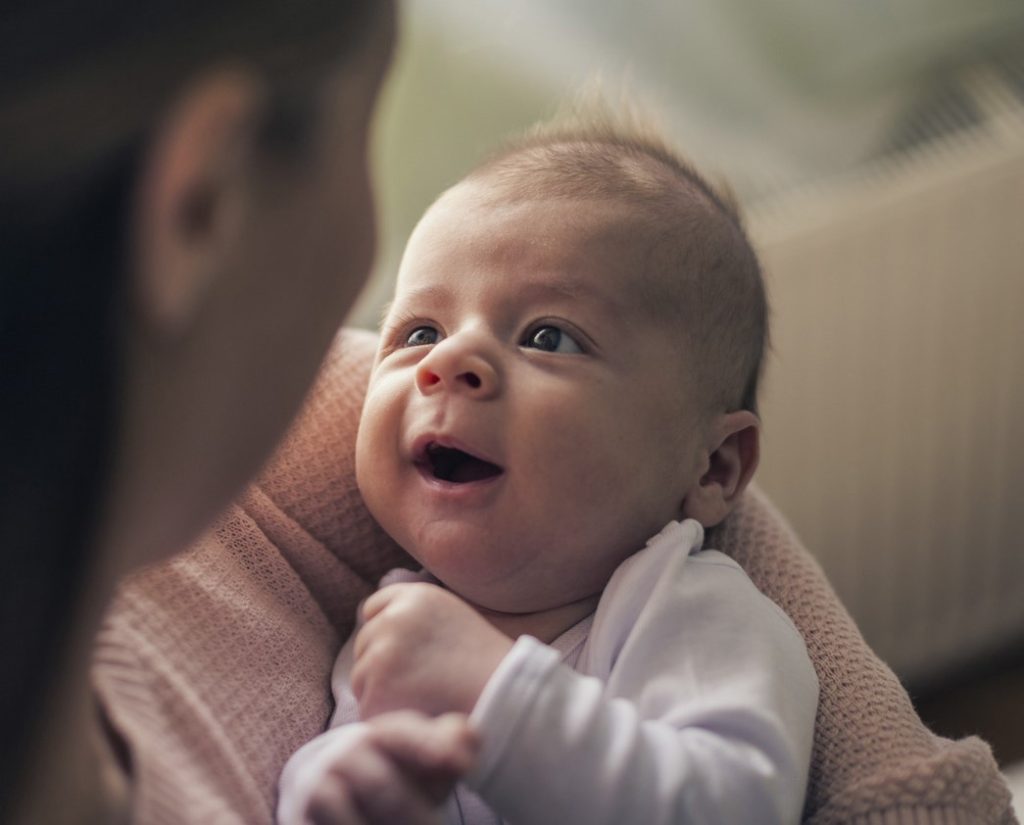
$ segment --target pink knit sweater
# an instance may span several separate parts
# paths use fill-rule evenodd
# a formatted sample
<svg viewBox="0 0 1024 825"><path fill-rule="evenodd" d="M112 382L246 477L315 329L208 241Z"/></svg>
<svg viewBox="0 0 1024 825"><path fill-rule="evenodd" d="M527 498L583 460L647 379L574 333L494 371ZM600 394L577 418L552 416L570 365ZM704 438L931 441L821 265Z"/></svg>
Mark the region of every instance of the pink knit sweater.
<svg viewBox="0 0 1024 825"><path fill-rule="evenodd" d="M343 332L299 421L264 473L193 549L163 565L138 573L122 587L98 639L93 676L101 704L129 750L134 791L134 821L142 823L264 823L272 821L277 776L285 760L297 747L324 729L331 710L329 675L336 650L353 626L355 606L385 570L410 561L378 528L363 507L353 479L353 441L375 340L369 333ZM753 489L735 514L708 541L740 561L760 589L787 611L804 636L822 688L804 821L879 825L911 823L1014 823L1007 792L988 747L975 737L955 742L934 736L921 723L894 674L870 651L815 563L762 493Z"/></svg>

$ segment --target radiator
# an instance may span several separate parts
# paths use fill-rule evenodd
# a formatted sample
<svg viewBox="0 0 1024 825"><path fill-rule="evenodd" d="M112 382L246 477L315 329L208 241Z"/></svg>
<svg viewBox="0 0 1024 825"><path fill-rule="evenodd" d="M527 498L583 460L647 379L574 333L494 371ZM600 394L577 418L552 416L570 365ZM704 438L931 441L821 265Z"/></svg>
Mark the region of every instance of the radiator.
<svg viewBox="0 0 1024 825"><path fill-rule="evenodd" d="M1023 108L990 98L1001 90L980 81L974 98L993 105L983 128L971 128L887 157L844 181L777 200L753 213L749 227L764 261L773 311L773 341L763 393L764 442L759 480L817 556L873 648L907 681L919 684L1024 641L1024 526L1017 519L1024 511L1024 124Z"/></svg>

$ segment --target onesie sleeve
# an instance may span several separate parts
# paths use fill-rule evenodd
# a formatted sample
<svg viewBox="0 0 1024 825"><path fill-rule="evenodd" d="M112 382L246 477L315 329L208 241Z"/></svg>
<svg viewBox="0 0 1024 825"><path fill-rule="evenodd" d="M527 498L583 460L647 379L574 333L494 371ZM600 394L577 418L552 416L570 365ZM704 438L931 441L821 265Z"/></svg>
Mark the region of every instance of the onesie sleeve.
<svg viewBox="0 0 1024 825"><path fill-rule="evenodd" d="M799 821L809 767L818 685L801 637L780 609L760 594L737 565L712 550L690 557L677 552L649 554L611 582L596 616L581 669L594 675L578 673L561 663L558 653L530 637L521 637L490 679L471 717L483 739L480 760L468 783L507 821L538 823L778 823Z"/></svg>

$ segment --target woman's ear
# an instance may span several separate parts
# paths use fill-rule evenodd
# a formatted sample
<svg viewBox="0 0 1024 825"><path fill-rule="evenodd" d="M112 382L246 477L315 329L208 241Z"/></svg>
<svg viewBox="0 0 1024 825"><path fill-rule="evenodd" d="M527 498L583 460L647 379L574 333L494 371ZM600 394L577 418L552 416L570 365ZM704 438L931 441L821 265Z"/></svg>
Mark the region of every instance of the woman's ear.
<svg viewBox="0 0 1024 825"><path fill-rule="evenodd" d="M687 518L693 518L706 527L717 525L732 511L753 475L759 462L759 444L760 420L753 412L742 410L722 415L711 427L707 468L683 501L682 515Z"/></svg>
<svg viewBox="0 0 1024 825"><path fill-rule="evenodd" d="M134 254L135 294L145 321L154 326L159 334L174 335L189 324L214 280L219 276L241 230L248 193L245 177L251 164L252 129L261 99L258 82L244 72L222 72L203 79L185 92L154 137L142 169L135 207L136 232Z"/></svg>

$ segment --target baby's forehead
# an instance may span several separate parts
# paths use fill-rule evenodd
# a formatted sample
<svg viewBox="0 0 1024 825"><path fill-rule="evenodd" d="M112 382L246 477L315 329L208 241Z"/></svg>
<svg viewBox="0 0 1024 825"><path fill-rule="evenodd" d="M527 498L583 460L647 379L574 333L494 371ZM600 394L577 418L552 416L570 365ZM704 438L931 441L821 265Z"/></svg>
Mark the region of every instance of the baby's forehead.
<svg viewBox="0 0 1024 825"><path fill-rule="evenodd" d="M441 196L418 227L402 267L403 274L414 273L417 281L442 269L473 273L482 256L499 262L515 262L505 268L526 279L539 273L567 285L566 291L602 294L624 309L654 309L663 314L677 284L680 236L671 218L650 205L618 197L510 193L501 183L484 179L460 183ZM399 277L400 292L409 279Z"/></svg>

